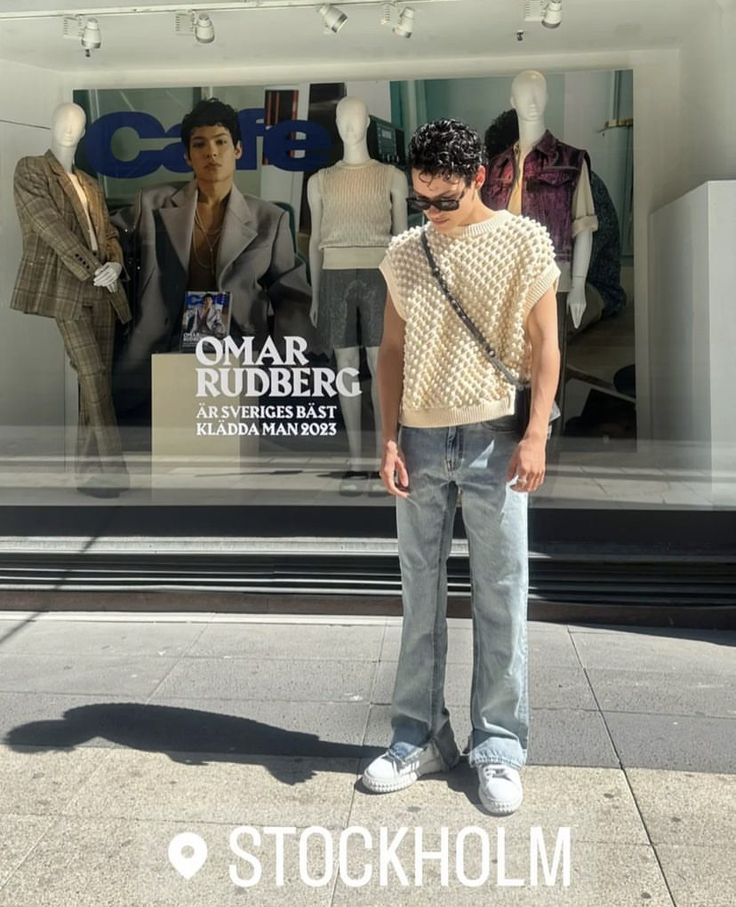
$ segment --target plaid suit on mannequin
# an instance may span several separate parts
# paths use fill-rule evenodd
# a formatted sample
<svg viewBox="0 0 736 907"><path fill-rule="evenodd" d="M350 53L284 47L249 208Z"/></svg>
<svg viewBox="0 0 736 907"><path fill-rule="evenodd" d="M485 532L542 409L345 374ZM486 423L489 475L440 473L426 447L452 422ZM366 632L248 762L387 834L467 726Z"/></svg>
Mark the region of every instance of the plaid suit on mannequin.
<svg viewBox="0 0 736 907"><path fill-rule="evenodd" d="M118 484L127 485L127 477L111 394L111 373L115 319L127 324L131 317L128 301L119 282L112 294L107 288L93 286L94 273L107 261L123 262L115 228L110 223L103 194L97 182L82 171L74 170L88 201L89 215L98 243L98 251L93 251L85 212L79 196L67 173L50 150L40 157L23 157L15 167L14 196L23 238L23 253L10 305L13 309L56 319L70 362L78 374L80 402L76 468L78 474L113 474Z"/></svg>

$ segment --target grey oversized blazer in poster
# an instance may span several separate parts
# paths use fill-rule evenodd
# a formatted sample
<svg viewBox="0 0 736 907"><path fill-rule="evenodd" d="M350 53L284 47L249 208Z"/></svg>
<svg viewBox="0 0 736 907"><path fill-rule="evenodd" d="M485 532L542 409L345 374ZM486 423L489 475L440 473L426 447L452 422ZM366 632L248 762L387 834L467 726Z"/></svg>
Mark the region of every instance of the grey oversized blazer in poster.
<svg viewBox="0 0 736 907"><path fill-rule="evenodd" d="M116 213L112 221L124 231L136 231L140 250L140 269L134 323L116 361L113 374L113 385L118 411L137 408L151 397L151 354L178 349L197 198L197 185L194 179L182 188L160 187L140 191L134 206ZM296 257L286 212L274 204L251 196L245 196L233 185L228 201L216 262L217 286L209 289L232 292L231 335L254 336L258 347L270 333L267 319L270 301L275 317L273 336L277 341L286 334L306 337L310 348L319 353L316 333L310 319L311 293L303 263Z"/></svg>

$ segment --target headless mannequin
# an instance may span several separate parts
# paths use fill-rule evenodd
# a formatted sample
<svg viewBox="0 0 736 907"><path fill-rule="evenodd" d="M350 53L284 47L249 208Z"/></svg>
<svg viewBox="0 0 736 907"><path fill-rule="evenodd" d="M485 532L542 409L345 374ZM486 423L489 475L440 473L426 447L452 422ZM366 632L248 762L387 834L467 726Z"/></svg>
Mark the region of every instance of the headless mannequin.
<svg viewBox="0 0 736 907"><path fill-rule="evenodd" d="M84 110L79 105L72 103L65 103L58 106L53 114L51 130L52 139L50 149L64 169L79 193L79 182L73 171L73 163L77 147L85 131L86 117ZM105 287L111 292L115 292L117 280L123 267L117 262L107 262L94 272L93 285Z"/></svg>
<svg viewBox="0 0 736 907"><path fill-rule="evenodd" d="M369 121L368 108L360 98L347 97L338 102L336 114L337 129L343 144L343 164L351 166L368 164L370 160L366 138ZM311 233L309 253L313 300L311 318L316 325L318 316L320 280L324 262L323 251L320 247L323 217L323 199L316 173L308 182L307 193L311 216ZM348 472L359 472L361 448L361 396L349 397L340 394L340 401L347 434L349 451ZM393 236L407 229L406 197L408 193L406 179L401 171L395 170L390 189L392 231ZM380 462L381 450L381 428L376 376L377 368L378 346L365 346L368 367L372 378L371 389L375 427L376 457ZM360 354L359 346L335 348L337 368L359 368ZM359 200L356 200L355 217L360 218Z"/></svg>
<svg viewBox="0 0 736 907"><path fill-rule="evenodd" d="M548 97L546 80L541 72L527 70L517 75L513 81L511 92L511 103L517 114L519 129L519 145L521 159L541 139L546 130L544 116ZM592 229L586 229L576 235L573 244L571 287L567 295L567 307L575 327L579 326L586 307L585 288L585 281L589 266L592 248Z"/></svg>

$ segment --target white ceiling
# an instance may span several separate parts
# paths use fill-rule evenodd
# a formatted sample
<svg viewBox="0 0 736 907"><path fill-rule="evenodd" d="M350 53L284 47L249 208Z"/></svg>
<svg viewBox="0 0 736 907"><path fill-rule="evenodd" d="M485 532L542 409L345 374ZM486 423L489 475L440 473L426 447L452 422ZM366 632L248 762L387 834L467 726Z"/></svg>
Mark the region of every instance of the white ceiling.
<svg viewBox="0 0 736 907"><path fill-rule="evenodd" d="M381 67L386 78L394 68L431 59L510 58L546 57L569 53L605 53L679 46L694 19L717 0L563 0L564 23L555 31L523 22L523 0L457 0L453 2L416 3L415 34L410 40L399 39L379 23L379 6L344 6L350 19L338 35L323 35L320 17L314 9L251 9L211 12L217 38L211 46L196 45L193 38L175 36L173 11L131 15L99 14L104 45L85 60L78 40L62 39L62 18L13 20L0 19L0 58L55 70L93 75L116 72L187 69L202 76L215 69L257 68L274 72L280 67L292 71L295 64L343 66L348 70L363 63ZM76 6L66 6L64 0L0 0L0 15L15 11L61 10L69 14L88 7L124 7L127 0L83 0ZM157 6L172 0L138 0L138 5ZM522 27L526 32L524 43L518 43L514 33ZM192 8L183 2L182 11Z"/></svg>

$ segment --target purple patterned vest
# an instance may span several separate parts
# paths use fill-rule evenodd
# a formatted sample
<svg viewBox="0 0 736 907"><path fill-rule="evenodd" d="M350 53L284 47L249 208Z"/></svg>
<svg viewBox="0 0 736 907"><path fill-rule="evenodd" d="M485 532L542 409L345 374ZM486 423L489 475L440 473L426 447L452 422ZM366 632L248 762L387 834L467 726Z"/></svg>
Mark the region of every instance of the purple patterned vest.
<svg viewBox="0 0 736 907"><path fill-rule="evenodd" d="M530 150L525 159L522 192L522 214L536 220L547 228L554 244L557 261L571 262L573 245L572 230L572 200L584 160L590 173L590 160L587 152L573 147L558 140L547 130L537 144ZM506 208L516 176L516 163L513 145L492 159L489 165L486 181L481 192L484 203L494 211Z"/></svg>

